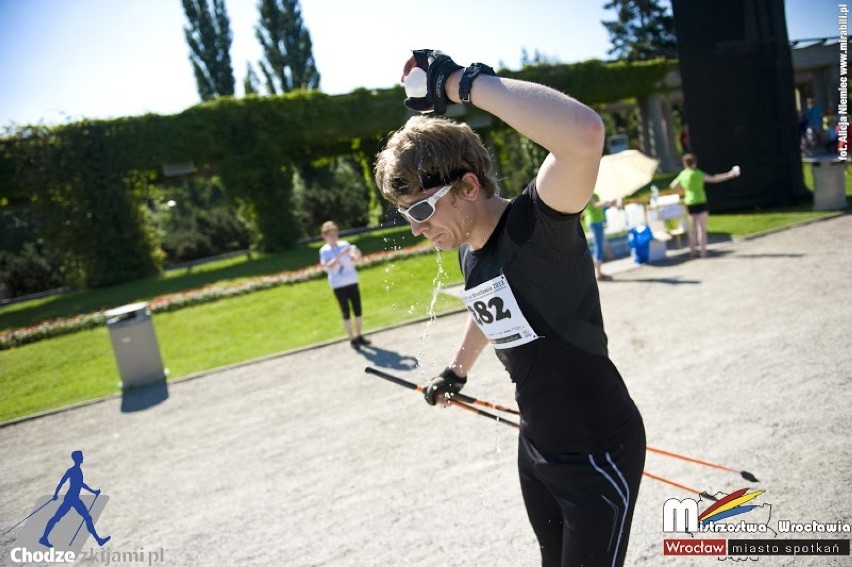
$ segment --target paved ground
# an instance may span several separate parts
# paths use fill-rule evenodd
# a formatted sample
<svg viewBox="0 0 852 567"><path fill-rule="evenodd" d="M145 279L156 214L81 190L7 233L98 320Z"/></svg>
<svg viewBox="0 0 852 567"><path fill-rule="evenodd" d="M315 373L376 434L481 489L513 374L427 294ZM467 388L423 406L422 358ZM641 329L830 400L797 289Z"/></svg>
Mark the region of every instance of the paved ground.
<svg viewBox="0 0 852 567"><path fill-rule="evenodd" d="M539 554L519 494L515 467L516 431L461 410L429 408L416 393L362 372L368 363L418 382L442 368L457 339L464 315L457 314L372 334L376 349L358 355L344 342L251 363L121 399L115 399L0 428L0 530L4 531L30 512L39 496L50 494L70 462L70 450L83 450L85 481L111 498L96 526L113 538L104 548L116 552L163 550L163 565L393 565L537 565ZM771 504L771 527L779 520L852 523L850 428L852 421L851 334L852 216L847 215L749 240L718 246L708 260L674 258L662 264L626 270L626 262L607 266L618 273L615 281L602 284L603 308L613 357L646 419L649 444L755 473L761 483L749 486L767 491L757 502ZM686 491L646 478L639 494L628 565L712 565L715 558L663 558L662 506L665 499L690 497ZM737 474L650 454L646 470L700 490L729 492L749 485ZM486 352L474 372L467 393L511 404L512 387L495 356ZM763 557L764 565L849 565L849 559ZM21 527L0 537L0 563L5 565ZM828 534L780 534L778 538L824 537Z"/></svg>

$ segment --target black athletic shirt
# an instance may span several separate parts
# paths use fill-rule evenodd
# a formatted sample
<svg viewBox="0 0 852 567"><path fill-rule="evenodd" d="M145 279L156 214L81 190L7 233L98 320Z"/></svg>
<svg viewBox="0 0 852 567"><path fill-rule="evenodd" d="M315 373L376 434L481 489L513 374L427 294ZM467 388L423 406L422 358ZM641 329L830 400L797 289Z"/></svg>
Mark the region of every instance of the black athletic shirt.
<svg viewBox="0 0 852 567"><path fill-rule="evenodd" d="M481 249L474 251L465 244L458 251L464 277L466 290L504 274L524 315L539 338L521 346L495 351L516 385L516 399L520 409L522 430L543 450L558 452L596 452L607 449L624 438L641 418L618 371L607 355L599 295L590 252L580 223L581 213L565 214L556 211L540 200L534 179L522 193L510 203L489 239Z"/></svg>

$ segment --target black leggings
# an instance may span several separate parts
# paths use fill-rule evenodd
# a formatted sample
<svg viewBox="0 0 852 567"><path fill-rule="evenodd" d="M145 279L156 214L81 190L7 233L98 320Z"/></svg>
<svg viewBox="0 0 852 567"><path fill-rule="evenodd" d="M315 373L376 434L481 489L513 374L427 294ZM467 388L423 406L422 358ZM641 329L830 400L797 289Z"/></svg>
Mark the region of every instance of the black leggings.
<svg viewBox="0 0 852 567"><path fill-rule="evenodd" d="M591 454L583 453L542 453L522 432L519 438L518 461L522 493L530 521L539 543L544 567L562 567L582 565L616 567L624 564L634 508L644 466L646 448L644 428L640 422L629 438L609 451Z"/></svg>
<svg viewBox="0 0 852 567"><path fill-rule="evenodd" d="M360 293L358 283L333 289L336 298L339 304L344 321L350 319L350 302L355 316L360 317L362 313Z"/></svg>

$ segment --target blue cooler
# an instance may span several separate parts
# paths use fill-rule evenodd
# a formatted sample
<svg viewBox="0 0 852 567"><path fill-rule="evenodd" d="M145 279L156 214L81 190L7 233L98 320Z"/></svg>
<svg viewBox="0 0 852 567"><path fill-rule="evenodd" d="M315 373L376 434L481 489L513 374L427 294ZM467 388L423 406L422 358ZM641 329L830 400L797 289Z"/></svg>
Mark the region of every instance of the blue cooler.
<svg viewBox="0 0 852 567"><path fill-rule="evenodd" d="M643 225L631 229L628 234L628 244L635 262L639 264L648 263L650 254L650 245L653 238L653 234L649 226Z"/></svg>

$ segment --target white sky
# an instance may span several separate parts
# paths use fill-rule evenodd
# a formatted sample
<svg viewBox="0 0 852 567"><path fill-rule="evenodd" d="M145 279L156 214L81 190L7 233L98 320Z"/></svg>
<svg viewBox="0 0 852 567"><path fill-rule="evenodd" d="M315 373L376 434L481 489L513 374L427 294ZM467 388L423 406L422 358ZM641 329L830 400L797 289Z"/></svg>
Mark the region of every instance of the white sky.
<svg viewBox="0 0 852 567"><path fill-rule="evenodd" d="M86 118L104 118L152 113L174 114L199 102L183 30L186 21L180 0L0 0L0 126L43 122L51 125ZM518 69L523 48L531 55L536 51L566 64L593 58L608 59L609 38L600 21L614 19L614 12L601 9L606 0L390 0L301 0L302 17L310 32L323 92L342 94L359 87L386 88L397 84L403 63L414 47L441 49L463 64L475 61ZM230 53L239 97L241 93L247 60L256 68L262 53L253 31L258 19L257 0L226 0L234 39ZM838 2L823 0L787 0L786 5L789 39L838 36Z"/></svg>

